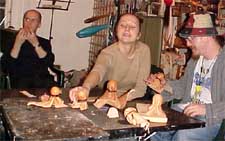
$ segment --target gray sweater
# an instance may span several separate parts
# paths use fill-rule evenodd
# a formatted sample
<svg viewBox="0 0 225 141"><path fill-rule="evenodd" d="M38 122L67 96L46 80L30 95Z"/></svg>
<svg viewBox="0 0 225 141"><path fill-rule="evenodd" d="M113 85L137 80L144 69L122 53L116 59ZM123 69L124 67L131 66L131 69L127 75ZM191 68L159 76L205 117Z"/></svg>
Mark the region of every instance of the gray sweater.
<svg viewBox="0 0 225 141"><path fill-rule="evenodd" d="M212 69L212 74L211 72L212 78L212 85L211 89L212 99L212 104L206 104L206 126L209 126L217 123L221 123L223 118L225 118L225 46L220 53ZM183 77L181 79L173 81L168 81L169 85L173 88L173 93L172 95L168 93L164 92L162 94L165 100L166 102L175 98L178 99L182 99L181 103L184 103L191 102L191 97L190 95L195 67L197 63L197 60L195 60L191 59L188 63Z"/></svg>

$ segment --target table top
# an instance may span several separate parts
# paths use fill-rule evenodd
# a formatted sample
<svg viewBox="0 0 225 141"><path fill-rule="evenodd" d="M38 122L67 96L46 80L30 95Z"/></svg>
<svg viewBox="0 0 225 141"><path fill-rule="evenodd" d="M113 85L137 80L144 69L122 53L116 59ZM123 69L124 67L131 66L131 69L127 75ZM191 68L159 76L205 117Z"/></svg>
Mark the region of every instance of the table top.
<svg viewBox="0 0 225 141"><path fill-rule="evenodd" d="M12 90L10 91L2 91L0 97L0 102L2 106L2 111L5 119L10 129L17 138L24 139L49 139L92 139L109 138L113 136L117 136L119 137L125 134L130 136L143 134L145 131L141 128L130 124L124 119L123 114L123 110L119 111L121 117L111 119L106 116L108 107L106 105L104 108L100 109L95 108L92 103L88 103L89 107L88 110L82 111L76 109L68 108L70 107L57 109L53 108L43 108L32 106L26 106L27 102L32 100L20 94L19 94L18 90ZM203 127L205 123L201 121L188 117L178 112L172 110L166 107L163 107L164 111L165 111L168 118L168 123L150 123L150 131L158 131L178 129L185 129L192 128ZM64 90L62 97L67 105L69 103L67 90ZM29 93L40 95L47 90L42 90L30 90ZM128 103L128 106L134 106L137 101L134 101ZM139 102L147 102L145 101L138 101Z"/></svg>
<svg viewBox="0 0 225 141"><path fill-rule="evenodd" d="M93 122L85 116L78 110L69 108L43 108L32 106L27 106L28 99L15 98L13 99L7 99L3 100L3 105L2 110L4 119L9 127L12 133L17 139L26 140L51 140L60 139L64 140L69 139L85 140L92 139L99 139L106 138L110 135L99 127Z"/></svg>

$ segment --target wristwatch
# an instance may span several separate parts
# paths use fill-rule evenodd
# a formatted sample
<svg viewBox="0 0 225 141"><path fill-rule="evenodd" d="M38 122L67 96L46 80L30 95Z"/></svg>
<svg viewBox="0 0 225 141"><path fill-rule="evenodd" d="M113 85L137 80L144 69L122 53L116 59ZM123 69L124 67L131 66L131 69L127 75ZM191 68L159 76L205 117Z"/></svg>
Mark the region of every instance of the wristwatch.
<svg viewBox="0 0 225 141"><path fill-rule="evenodd" d="M38 43L37 47L41 47L40 43Z"/></svg>
<svg viewBox="0 0 225 141"><path fill-rule="evenodd" d="M37 43L39 44L34 47L37 48L41 47L40 43Z"/></svg>

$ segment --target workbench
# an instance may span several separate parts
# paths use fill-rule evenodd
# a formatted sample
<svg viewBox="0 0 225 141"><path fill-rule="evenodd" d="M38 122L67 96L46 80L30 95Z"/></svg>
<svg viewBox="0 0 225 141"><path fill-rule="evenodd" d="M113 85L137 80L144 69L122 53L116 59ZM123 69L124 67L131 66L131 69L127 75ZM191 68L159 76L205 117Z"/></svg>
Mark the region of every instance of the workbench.
<svg viewBox="0 0 225 141"><path fill-rule="evenodd" d="M34 100L36 99L27 98L26 96L19 94L19 90L10 90L6 91L2 91L0 97L1 108L2 118L6 132L9 135L10 139L17 140L104 140L117 139L128 138L137 139L144 135L145 135L146 131L142 128L129 124L125 119L123 115L123 111L119 110L120 118L107 118L107 112L108 106L103 107L102 109L98 109L92 105L94 103L88 103L88 110L82 111L78 109L73 109L69 107L56 109L55 107L49 108L42 108L34 106L27 106L28 101ZM204 122L188 117L178 112L172 110L166 107L163 107L164 111L165 111L168 118L168 123L150 123L149 133L160 131L164 131L181 129L185 129L202 127L206 124ZM62 97L67 105L70 102L68 96L68 90L64 90ZM43 94L46 90L37 89L35 90L27 90L33 94L39 95ZM129 106L135 106L136 100L127 104Z"/></svg>

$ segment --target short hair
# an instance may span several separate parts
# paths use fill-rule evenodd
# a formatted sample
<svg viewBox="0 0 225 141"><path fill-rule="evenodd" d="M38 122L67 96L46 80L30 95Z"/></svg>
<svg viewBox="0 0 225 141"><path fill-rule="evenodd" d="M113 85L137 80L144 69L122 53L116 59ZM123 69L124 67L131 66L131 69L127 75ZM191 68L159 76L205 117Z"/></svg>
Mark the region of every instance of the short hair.
<svg viewBox="0 0 225 141"><path fill-rule="evenodd" d="M139 25L139 30L141 33L141 26L143 22L143 20L136 15L135 14L127 13L123 13L125 14L121 14L118 18L116 25L117 28L119 22L121 18L122 17L126 15L131 15L137 18L135 19L138 19Z"/></svg>
<svg viewBox="0 0 225 141"><path fill-rule="evenodd" d="M29 9L31 10L28 10L24 13L23 20L27 14L27 13L32 12L33 12L37 13L40 21L41 23L42 17L42 16L40 12L34 9Z"/></svg>
<svg viewBox="0 0 225 141"><path fill-rule="evenodd" d="M115 27L113 30L113 34L115 35L115 40L117 40L118 42L117 33L118 24L121 18L122 17L126 15L131 15L137 18L135 19L138 19L139 25L139 33L141 33L141 26L143 22L143 20L136 15L131 13L125 13L121 14L118 18L116 22Z"/></svg>

